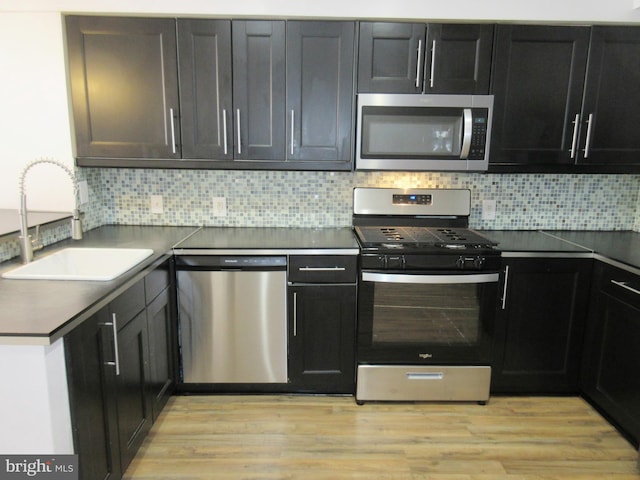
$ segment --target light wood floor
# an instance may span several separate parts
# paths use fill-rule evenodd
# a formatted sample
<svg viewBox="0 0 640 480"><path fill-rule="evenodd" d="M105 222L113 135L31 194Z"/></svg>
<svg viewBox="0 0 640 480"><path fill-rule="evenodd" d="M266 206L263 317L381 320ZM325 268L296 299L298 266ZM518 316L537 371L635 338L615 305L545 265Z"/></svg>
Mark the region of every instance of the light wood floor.
<svg viewBox="0 0 640 480"><path fill-rule="evenodd" d="M492 397L487 405L447 403L395 404L374 403L357 406L351 397L282 396L192 396L172 397L137 456L126 472L125 479L146 480L181 479L357 479L502 480L564 479L640 480L637 462L638 454L607 422L582 399L571 397L548 398Z"/></svg>

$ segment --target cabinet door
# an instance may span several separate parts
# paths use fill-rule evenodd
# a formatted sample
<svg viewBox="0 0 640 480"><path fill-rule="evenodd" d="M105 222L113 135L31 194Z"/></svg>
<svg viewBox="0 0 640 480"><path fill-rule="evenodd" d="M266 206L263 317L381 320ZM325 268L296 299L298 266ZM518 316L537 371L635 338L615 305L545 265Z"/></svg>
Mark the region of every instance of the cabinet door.
<svg viewBox="0 0 640 480"><path fill-rule="evenodd" d="M582 386L585 394L601 408L622 430L636 445L640 440L640 357L637 352L640 341L640 276L598 262L596 269L595 282L586 335L584 361L582 372Z"/></svg>
<svg viewBox="0 0 640 480"><path fill-rule="evenodd" d="M153 419L155 421L171 394L175 381L173 361L174 355L174 323L173 304L171 300L170 289L166 288L147 308L147 315L149 338L149 380Z"/></svg>
<svg viewBox="0 0 640 480"><path fill-rule="evenodd" d="M66 16L68 58L76 142L76 153L78 157L141 158L180 158L180 134L178 122L179 111L176 54L175 21L171 19L153 18L83 17Z"/></svg>
<svg viewBox="0 0 640 480"><path fill-rule="evenodd" d="M182 153L184 158L201 159L233 159L232 63L231 56L231 22L227 20L196 20L178 19L178 38L182 140Z"/></svg>
<svg viewBox="0 0 640 480"><path fill-rule="evenodd" d="M426 53L424 79L424 93L473 94L488 94L490 78L494 28L492 24L477 25L469 24L429 24L427 32Z"/></svg>
<svg viewBox="0 0 640 480"><path fill-rule="evenodd" d="M289 378L295 391L319 393L340 393L353 394L355 390L355 320L356 286L346 286L317 285L289 287L289 316L290 320L289 349L290 356L289 365Z"/></svg>
<svg viewBox="0 0 640 480"><path fill-rule="evenodd" d="M235 149L234 158L242 160L285 160L285 75L285 21L234 21L232 27L233 49L233 92L235 139Z"/></svg>
<svg viewBox="0 0 640 480"><path fill-rule="evenodd" d="M143 311L132 320L118 329L118 343L119 373L117 381L118 428L120 444L120 456L122 469L126 470L148 432L152 422L152 410L147 388L149 376L148 355L148 334L146 313Z"/></svg>
<svg viewBox="0 0 640 480"><path fill-rule="evenodd" d="M593 27L589 55L589 64L585 88L583 112L581 163L590 164L640 164L640 136L637 129L640 124L640 27Z"/></svg>
<svg viewBox="0 0 640 480"><path fill-rule="evenodd" d="M519 167L527 165L542 165L553 166L574 164L577 156L577 119L580 113L589 38L589 27L570 27L498 25L494 53L494 66L492 76L492 92L495 96L490 159L490 168L498 164Z"/></svg>
<svg viewBox="0 0 640 480"><path fill-rule="evenodd" d="M65 337L65 346L71 415L74 440L74 450L79 456L79 477L85 479L121 479L118 427L117 423L118 415L115 394L116 390L115 383L116 379L114 366L107 363L114 363L113 332L110 322L108 309L105 308L76 328Z"/></svg>
<svg viewBox="0 0 640 480"><path fill-rule="evenodd" d="M422 75L424 63L426 24L373 22L360 22L358 62L358 93L420 93L422 89Z"/></svg>
<svg viewBox="0 0 640 480"><path fill-rule="evenodd" d="M503 307L498 313L497 318L495 355L492 370L492 390L496 392L539 393L574 393L578 391L580 361L591 270L591 259L559 259L537 258L533 259L510 259L506 262Z"/></svg>
<svg viewBox="0 0 640 480"><path fill-rule="evenodd" d="M287 156L288 160L317 161L343 161L345 168L350 168L352 153L352 117L354 93L353 88L354 43L355 27L354 22L319 22L291 21L287 24Z"/></svg>

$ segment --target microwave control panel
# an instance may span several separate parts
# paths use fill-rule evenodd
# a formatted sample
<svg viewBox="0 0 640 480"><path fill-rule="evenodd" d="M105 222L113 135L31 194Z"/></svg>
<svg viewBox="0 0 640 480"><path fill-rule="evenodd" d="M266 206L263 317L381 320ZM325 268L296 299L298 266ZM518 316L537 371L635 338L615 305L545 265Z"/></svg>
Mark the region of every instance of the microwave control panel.
<svg viewBox="0 0 640 480"><path fill-rule="evenodd" d="M471 144L468 159L471 160L483 160L485 156L487 137L488 110L483 108L474 108L472 111L472 131Z"/></svg>

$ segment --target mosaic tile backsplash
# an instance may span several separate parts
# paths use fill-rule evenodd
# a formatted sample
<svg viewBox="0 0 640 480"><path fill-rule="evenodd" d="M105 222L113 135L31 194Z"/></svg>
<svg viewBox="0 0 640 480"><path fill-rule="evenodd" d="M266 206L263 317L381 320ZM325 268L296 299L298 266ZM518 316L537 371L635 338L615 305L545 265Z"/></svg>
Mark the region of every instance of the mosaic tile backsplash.
<svg viewBox="0 0 640 480"><path fill-rule="evenodd" d="M77 168L78 177L88 181L90 202L82 207L84 229L89 230L104 224L174 225L179 226L248 226L339 227L351 225L352 191L355 186L407 188L469 188L472 193L471 227L479 229L513 229L640 230L640 175L484 174L475 173L337 172L172 170ZM495 220L482 220L482 200L496 200L497 214ZM212 197L226 197L227 215L219 218L213 215ZM0 262L17 255L17 245L4 243L0 245ZM162 214L151 213L149 195L162 195L164 210ZM59 240L60 232L53 232L52 241Z"/></svg>
<svg viewBox="0 0 640 480"><path fill-rule="evenodd" d="M333 227L351 225L352 191L355 186L415 188L469 188L472 193L471 227L481 229L564 229L633 230L637 222L640 176L624 175L471 174L465 173L343 172L148 170L140 169L86 169L87 178L99 201L103 223L161 225ZM497 201L497 219L489 221L481 218L482 202L485 198ZM227 216L213 217L212 197L226 197ZM150 195L163 195L164 214L151 214L149 202Z"/></svg>

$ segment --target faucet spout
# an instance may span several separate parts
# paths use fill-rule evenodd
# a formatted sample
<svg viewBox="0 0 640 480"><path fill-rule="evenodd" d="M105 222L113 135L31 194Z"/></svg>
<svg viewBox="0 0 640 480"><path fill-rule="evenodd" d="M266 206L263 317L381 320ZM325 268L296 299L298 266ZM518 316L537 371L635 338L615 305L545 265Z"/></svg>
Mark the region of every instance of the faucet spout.
<svg viewBox="0 0 640 480"><path fill-rule="evenodd" d="M73 171L63 163L53 159L47 158L41 158L29 162L22 171L19 179L20 201L20 234L19 238L22 263L30 263L33 259L33 252L34 248L42 248L42 245L34 245L34 243L39 242L39 238L32 240L31 236L28 232L28 222L27 203L25 189L25 180L27 172L36 165L41 164L50 164L55 165L63 169L71 179L73 184L75 208L74 207L72 222L72 239L77 240L82 239L82 228L78 206L78 184L77 179Z"/></svg>

